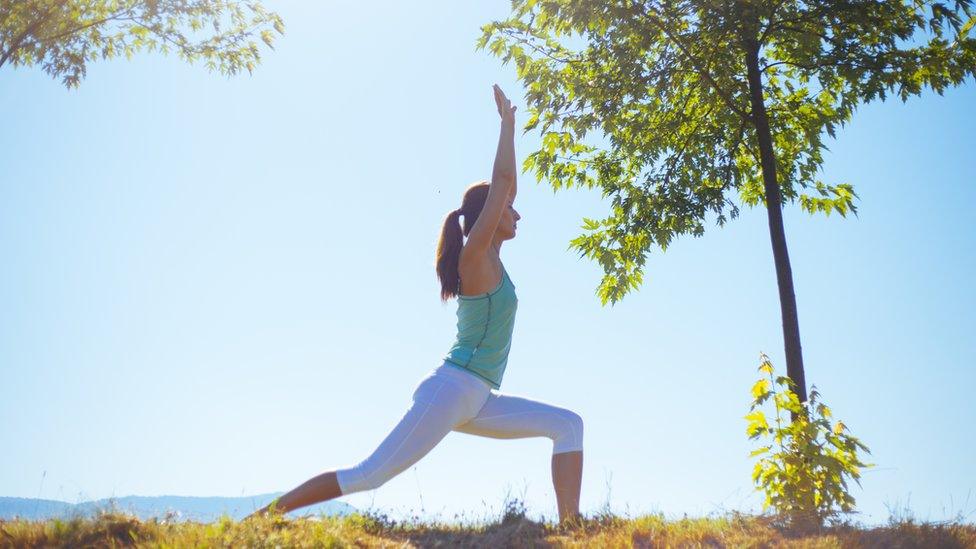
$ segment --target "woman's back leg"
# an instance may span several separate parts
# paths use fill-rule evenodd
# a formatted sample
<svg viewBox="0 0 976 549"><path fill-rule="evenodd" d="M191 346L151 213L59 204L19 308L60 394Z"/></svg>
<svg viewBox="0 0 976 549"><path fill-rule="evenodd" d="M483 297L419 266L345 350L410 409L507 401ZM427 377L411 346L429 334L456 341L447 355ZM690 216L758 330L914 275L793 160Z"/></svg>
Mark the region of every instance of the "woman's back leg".
<svg viewBox="0 0 976 549"><path fill-rule="evenodd" d="M431 450L459 423L469 416L471 396L451 380L436 376L425 379L415 391L412 404L390 432L371 454L354 466L338 469L335 473L343 495L377 488L418 461Z"/></svg>
<svg viewBox="0 0 976 549"><path fill-rule="evenodd" d="M423 380L414 391L412 404L388 434L368 457L353 466L325 472L309 480L278 498L253 515L265 514L273 504L278 511L285 513L298 508L328 500L343 495L377 488L419 460L441 441L456 425L472 415L472 398L479 398L452 381L441 376L429 376Z"/></svg>

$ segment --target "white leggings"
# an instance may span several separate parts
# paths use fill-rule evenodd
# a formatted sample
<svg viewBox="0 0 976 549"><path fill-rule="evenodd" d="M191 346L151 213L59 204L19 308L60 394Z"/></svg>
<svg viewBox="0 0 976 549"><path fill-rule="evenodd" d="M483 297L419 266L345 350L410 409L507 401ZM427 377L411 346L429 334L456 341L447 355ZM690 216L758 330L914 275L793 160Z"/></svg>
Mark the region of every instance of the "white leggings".
<svg viewBox="0 0 976 549"><path fill-rule="evenodd" d="M377 488L419 460L432 449L451 431L502 439L534 437L547 437L553 440L553 454L582 450L583 424L579 415L567 409L522 397L493 392L491 385L474 374L445 363L430 372L417 386L412 397L413 403L388 435L370 455L356 465L336 470L337 480L343 495Z"/></svg>

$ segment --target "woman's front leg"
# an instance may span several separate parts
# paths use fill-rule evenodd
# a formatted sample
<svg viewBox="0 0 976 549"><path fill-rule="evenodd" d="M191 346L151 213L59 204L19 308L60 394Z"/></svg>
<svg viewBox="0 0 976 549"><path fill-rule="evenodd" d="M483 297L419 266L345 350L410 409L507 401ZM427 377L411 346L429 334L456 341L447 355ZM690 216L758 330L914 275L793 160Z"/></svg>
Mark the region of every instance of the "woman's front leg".
<svg viewBox="0 0 976 549"><path fill-rule="evenodd" d="M570 451L552 455L552 479L556 497L560 523L580 519L579 503L581 488L583 457L583 451Z"/></svg>
<svg viewBox="0 0 976 549"><path fill-rule="evenodd" d="M552 465L553 484L555 489L560 522L579 517L579 503L582 472L583 420L578 414L565 408L525 397L492 392L476 417L459 426L455 430L473 435L504 439L535 437L547 437L553 440Z"/></svg>

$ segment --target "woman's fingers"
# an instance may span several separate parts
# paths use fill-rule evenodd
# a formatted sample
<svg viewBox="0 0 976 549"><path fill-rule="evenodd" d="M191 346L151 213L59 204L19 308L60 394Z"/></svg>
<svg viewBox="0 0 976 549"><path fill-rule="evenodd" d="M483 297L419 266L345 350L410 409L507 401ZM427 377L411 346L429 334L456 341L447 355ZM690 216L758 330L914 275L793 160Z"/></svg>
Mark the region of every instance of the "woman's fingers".
<svg viewBox="0 0 976 549"><path fill-rule="evenodd" d="M512 105L510 100L506 97L504 93L498 85L494 83L493 87L494 95L499 114L502 118L513 116L516 109L516 107Z"/></svg>
<svg viewBox="0 0 976 549"><path fill-rule="evenodd" d="M501 89L496 83L493 87L495 95L496 102L498 102L500 106L503 105L509 101L507 97Z"/></svg>
<svg viewBox="0 0 976 549"><path fill-rule="evenodd" d="M502 115L507 106L506 104L508 101L501 89L496 85L493 86L495 102L498 109L500 115Z"/></svg>

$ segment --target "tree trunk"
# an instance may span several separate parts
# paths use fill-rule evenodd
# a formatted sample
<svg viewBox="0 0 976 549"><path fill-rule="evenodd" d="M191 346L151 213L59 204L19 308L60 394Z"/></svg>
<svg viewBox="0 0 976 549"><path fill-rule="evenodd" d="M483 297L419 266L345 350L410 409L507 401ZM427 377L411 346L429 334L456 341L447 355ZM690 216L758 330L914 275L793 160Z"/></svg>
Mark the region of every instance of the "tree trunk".
<svg viewBox="0 0 976 549"><path fill-rule="evenodd" d="M795 390L801 402L808 400L799 331L797 308L782 215L782 194L777 180L775 159L768 119L764 103L762 82L759 66L759 45L755 39L747 39L745 42L748 77L753 123L757 132L768 219L768 224L778 283L788 377L796 384Z"/></svg>

